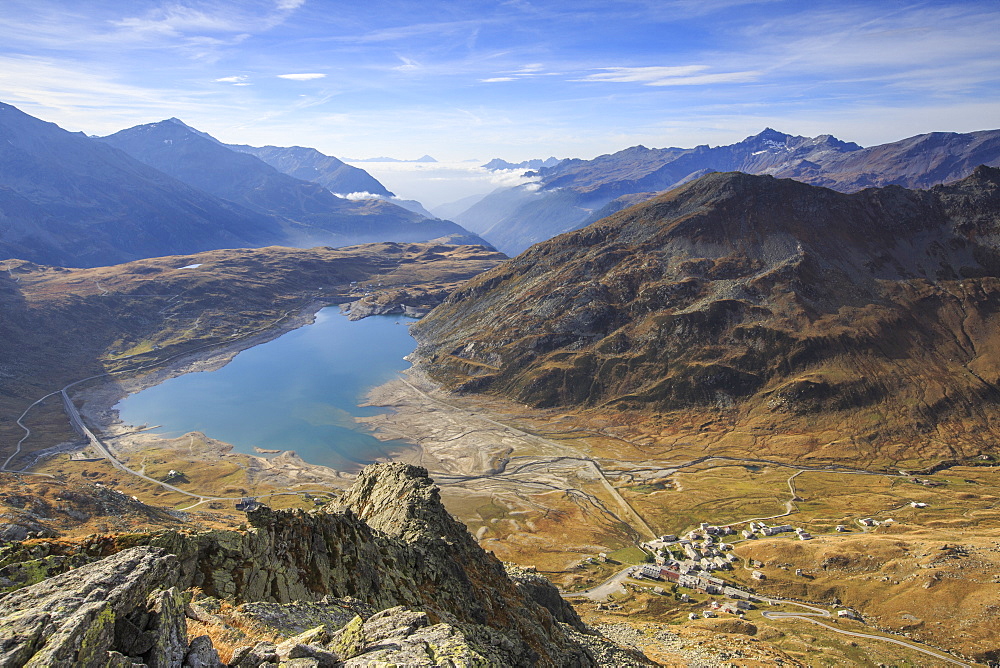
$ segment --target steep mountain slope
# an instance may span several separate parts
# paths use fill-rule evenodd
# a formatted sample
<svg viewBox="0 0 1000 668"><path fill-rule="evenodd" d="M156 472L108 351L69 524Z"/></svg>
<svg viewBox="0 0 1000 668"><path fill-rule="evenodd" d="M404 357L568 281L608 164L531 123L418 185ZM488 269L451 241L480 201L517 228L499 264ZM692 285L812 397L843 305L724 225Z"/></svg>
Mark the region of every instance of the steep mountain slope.
<svg viewBox="0 0 1000 668"><path fill-rule="evenodd" d="M476 243L480 241L451 221L429 220L418 214L381 200L349 200L336 196L323 186L284 174L252 155L233 150L176 119L130 128L100 139L139 160L199 189L262 213L280 216L287 221L287 233L293 245L336 245L380 241L423 241L443 237L455 237L457 243Z"/></svg>
<svg viewBox="0 0 1000 668"><path fill-rule="evenodd" d="M666 190L713 171L733 171L780 176L851 193L865 187L895 184L920 189L964 177L978 164L1000 165L1000 131L985 131L966 134L931 133L884 145L866 148L825 135L813 138L789 135L769 129L730 146L652 149L638 146L590 160L565 160L552 167L537 169L538 182L496 193L454 218L457 222L481 234L509 255L523 250L533 243L582 226L600 217L596 213L620 197ZM558 207L559 215L552 216L553 207Z"/></svg>
<svg viewBox="0 0 1000 668"><path fill-rule="evenodd" d="M278 170L295 178L316 183L335 193L344 195L357 192L365 192L386 197L394 196L380 182L364 170L347 164L335 157L325 155L314 148L298 147L279 147L273 146L255 147L247 145L227 145L228 148L253 155Z"/></svg>
<svg viewBox="0 0 1000 668"><path fill-rule="evenodd" d="M223 247L256 246L278 242L282 237L275 219L200 191L152 168L111 147L30 116L9 105L0 103L0 257L15 257L42 263L70 266L95 266L153 256L200 251Z"/></svg>
<svg viewBox="0 0 1000 668"><path fill-rule="evenodd" d="M794 181L735 173L714 173L577 231L546 241L468 283L412 329L421 342L418 355L429 373L456 388L502 394L533 405L692 412L774 429L812 431L833 428L862 443L904 443L929 455L968 454L986 447L982 435L1000 428L1000 356L996 354L1000 321L1000 170L982 166L963 182L917 192L894 186L847 195Z"/></svg>

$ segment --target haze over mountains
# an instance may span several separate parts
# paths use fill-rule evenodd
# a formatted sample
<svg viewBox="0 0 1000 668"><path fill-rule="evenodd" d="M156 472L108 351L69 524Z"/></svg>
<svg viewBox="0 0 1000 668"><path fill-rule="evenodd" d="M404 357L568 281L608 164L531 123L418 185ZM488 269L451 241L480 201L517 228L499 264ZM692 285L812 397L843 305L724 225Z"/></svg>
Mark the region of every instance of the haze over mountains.
<svg viewBox="0 0 1000 668"><path fill-rule="evenodd" d="M235 151L175 119L124 131L102 141L64 130L0 102L0 256L62 266L101 266L142 258L223 248L254 247L276 244L293 246L342 245L372 241L419 241L443 238L449 242L484 243L450 221L432 220L383 200L343 200L322 186L286 175L251 155Z"/></svg>
<svg viewBox="0 0 1000 668"><path fill-rule="evenodd" d="M976 454L983 434L1000 430L1000 359L997 355L1000 322L1000 168L981 167L963 181L921 192L894 186L846 194L790 180L736 173L713 173L577 231L547 241L469 282L414 327L427 370L448 386L500 394L533 405L700 412L767 427L781 433L840 428L855 443L836 457L896 442L925 455Z"/></svg>
<svg viewBox="0 0 1000 668"><path fill-rule="evenodd" d="M395 196L384 185L365 171L347 164L335 157L326 155L313 148L301 147L280 147L272 146L256 147L245 145L226 145L231 149L253 155L278 170L293 177L318 184L334 193L344 195L361 192L388 197Z"/></svg>
<svg viewBox="0 0 1000 668"><path fill-rule="evenodd" d="M302 180L277 169L242 149L234 150L174 118L120 131L101 140L182 181L217 196L240 204L257 211L281 216L292 224L289 229L295 246L327 244L340 245L370 241L416 241L449 236L473 243L478 242L458 226L447 221L433 220L383 200L351 200L336 196L326 187L316 182ZM287 169L302 170L302 164L289 157L298 153L288 148L266 151L272 160ZM357 171L368 177L357 184L373 187L382 194L392 194L361 169L343 173L357 181ZM322 179L344 189L348 183L346 179L336 180L327 172ZM305 151L317 171L319 152L310 153Z"/></svg>
<svg viewBox="0 0 1000 668"><path fill-rule="evenodd" d="M736 171L790 178L848 193L868 187L895 184L911 188L922 188L962 178L979 164L1000 165L1000 130L966 133L930 133L895 142L866 148L825 135L811 138L785 134L769 128L734 145L711 147L649 149L637 146L589 160L570 159L536 170L537 182L492 193L470 208L454 216L455 221L480 234L508 255L515 255L533 244L570 230L577 229L660 192L714 171Z"/></svg>

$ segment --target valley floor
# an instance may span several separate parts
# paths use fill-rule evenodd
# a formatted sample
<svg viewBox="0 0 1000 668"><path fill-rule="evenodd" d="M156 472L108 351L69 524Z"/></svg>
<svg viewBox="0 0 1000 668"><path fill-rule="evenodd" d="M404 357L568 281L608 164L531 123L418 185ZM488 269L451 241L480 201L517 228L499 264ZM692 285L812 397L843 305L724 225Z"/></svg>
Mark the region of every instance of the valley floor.
<svg viewBox="0 0 1000 668"><path fill-rule="evenodd" d="M409 459L429 469L449 510L466 524L482 545L503 560L535 567L569 593L590 588L629 563L641 563L646 555L635 546L662 534L681 534L705 523L743 528L758 518L802 527L816 538L803 542L790 535L733 542L742 564L722 578L763 595L815 602L832 611L843 605L860 611L865 622L850 628L920 642L981 661L992 660L1000 627L995 605L1000 596L1000 473L995 467L958 467L918 476L767 458L728 444L741 441L722 426L696 425L667 434L653 433L635 417L539 411L497 399L451 395L415 371L370 392L369 403L389 411L363 420L381 439L405 438L421 447ZM151 504L187 511L189 520L208 526L236 525L241 515L232 511L235 499L255 495L274 507L313 506L348 485L354 475L307 464L289 451L269 458L234 453L231 447L196 432L168 440L118 422L111 408L120 397L158 379L148 378L99 386L79 394L88 423L101 429L111 450L132 469L188 492L187 496L112 468L106 461L74 462L61 453L36 466L35 472L83 478ZM609 599L619 608L601 611L595 601L578 605L592 623L631 625L645 651L667 662L690 655L709 631L727 647L764 662L779 657L790 665L822 665L859 657L861 663L917 661L914 653L875 640L839 638L804 621L764 619L758 611L747 616L755 633L714 620L690 622L688 613L702 611L712 598L697 594L689 603L632 582ZM171 375L222 364L234 351L220 351L158 373ZM81 526L80 530L123 530L130 526L106 522ZM809 645L824 658L817 663L804 658ZM751 579L751 569L765 573L766 581ZM865 518L874 518L880 526L862 527Z"/></svg>

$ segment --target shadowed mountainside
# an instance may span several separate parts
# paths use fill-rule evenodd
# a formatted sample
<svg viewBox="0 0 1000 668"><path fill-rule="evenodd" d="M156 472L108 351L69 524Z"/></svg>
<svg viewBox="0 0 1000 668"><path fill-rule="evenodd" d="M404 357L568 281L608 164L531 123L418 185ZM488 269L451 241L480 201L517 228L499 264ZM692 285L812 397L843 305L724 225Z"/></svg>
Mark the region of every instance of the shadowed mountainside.
<svg viewBox="0 0 1000 668"><path fill-rule="evenodd" d="M1000 170L982 166L964 181L920 192L893 186L844 194L794 181L735 173L714 173L579 230L542 243L467 283L414 328L420 362L436 379L460 390L497 393L531 405L696 412L778 432L833 429L866 448L889 444L928 456L970 456L988 448L983 434L996 434L1000 415L1000 328Z"/></svg>
<svg viewBox="0 0 1000 668"><path fill-rule="evenodd" d="M71 266L94 266L182 252L196 252L223 247L259 246L280 241L281 229L274 218L218 198L183 183L107 145L20 112L16 107L0 103L0 257L14 257L47 264Z"/></svg>
<svg viewBox="0 0 1000 668"><path fill-rule="evenodd" d="M333 193L344 194L363 192L386 197L392 197L393 193L386 189L384 185L364 170L347 164L335 157L326 155L313 148L301 147L281 147L271 146L255 147L247 145L227 145L229 149L253 155L278 170L295 178L319 184Z"/></svg>
<svg viewBox="0 0 1000 668"><path fill-rule="evenodd" d="M449 220L431 219L383 200L349 200L335 195L322 185L299 179L282 172L251 154L232 149L175 118L127 129L100 139L141 161L192 186L260 213L275 216L282 220L288 244L302 247L314 245L339 245L387 241L412 242L448 237L453 243L486 243Z"/></svg>

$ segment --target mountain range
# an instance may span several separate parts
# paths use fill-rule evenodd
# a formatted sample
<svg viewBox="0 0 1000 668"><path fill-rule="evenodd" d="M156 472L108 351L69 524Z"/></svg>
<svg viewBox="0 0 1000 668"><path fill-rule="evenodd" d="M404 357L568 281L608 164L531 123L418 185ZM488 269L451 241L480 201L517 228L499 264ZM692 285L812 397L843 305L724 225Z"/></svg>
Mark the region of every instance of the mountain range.
<svg viewBox="0 0 1000 668"><path fill-rule="evenodd" d="M362 169L348 165L335 157L326 155L313 148L301 147L282 147L270 146L258 147L229 144L228 148L254 156L283 173L301 180L316 183L336 194L366 193L387 197L395 196L383 184Z"/></svg>
<svg viewBox="0 0 1000 668"><path fill-rule="evenodd" d="M506 254L515 255L533 244L567 231L577 229L658 193L714 171L736 171L790 178L848 193L870 187L894 184L912 188L924 188L962 178L980 164L1000 166L1000 130L966 133L932 133L867 148L826 135L811 138L785 134L769 128L730 146L652 149L637 146L589 160L571 159L527 173L537 179L532 183L495 192L453 218L457 222L483 236Z"/></svg>
<svg viewBox="0 0 1000 668"><path fill-rule="evenodd" d="M175 119L126 130L101 140L70 132L0 102L0 257L24 259L43 264L74 267L107 265L143 258L216 249L274 245L342 245L372 241L416 241L443 239L448 242L481 244L486 242L449 221L431 219L380 199L350 200L337 197L325 187L284 174L254 156L231 149Z"/></svg>
<svg viewBox="0 0 1000 668"><path fill-rule="evenodd" d="M420 362L437 380L459 390L496 393L533 406L694 413L784 433L814 433L828 428L849 438L855 456L875 445L898 444L910 455L974 455L983 445L983 434L1000 434L1000 358L996 355L1000 316L1000 169L981 166L963 181L922 191L890 186L848 194L787 179L734 173L712 173L589 226L542 243L470 281L414 327Z"/></svg>
<svg viewBox="0 0 1000 668"><path fill-rule="evenodd" d="M471 243L483 243L450 221L431 219L382 199L352 200L337 196L320 183L302 180L277 169L248 152L233 149L175 119L133 127L100 139L135 158L188 184L221 198L238 203L257 212L275 215L283 220L293 246L338 245L389 240L396 241L419 241L445 237ZM291 168L301 164L278 159L295 152L289 148L267 152L273 160ZM369 176L368 183L390 195L377 181Z"/></svg>
<svg viewBox="0 0 1000 668"><path fill-rule="evenodd" d="M522 161L515 164L499 158L495 158L481 167L493 171L499 170L522 169L531 169L536 170L542 168L547 168L552 167L560 163L560 159L554 157L550 157L546 159L533 159Z"/></svg>
<svg viewBox="0 0 1000 668"><path fill-rule="evenodd" d="M193 252L222 247L264 245L280 239L273 218L193 188L110 147L80 134L74 134L23 113L12 106L0 103L0 256L21 258L52 265L93 266L149 256L168 255L183 248Z"/></svg>

